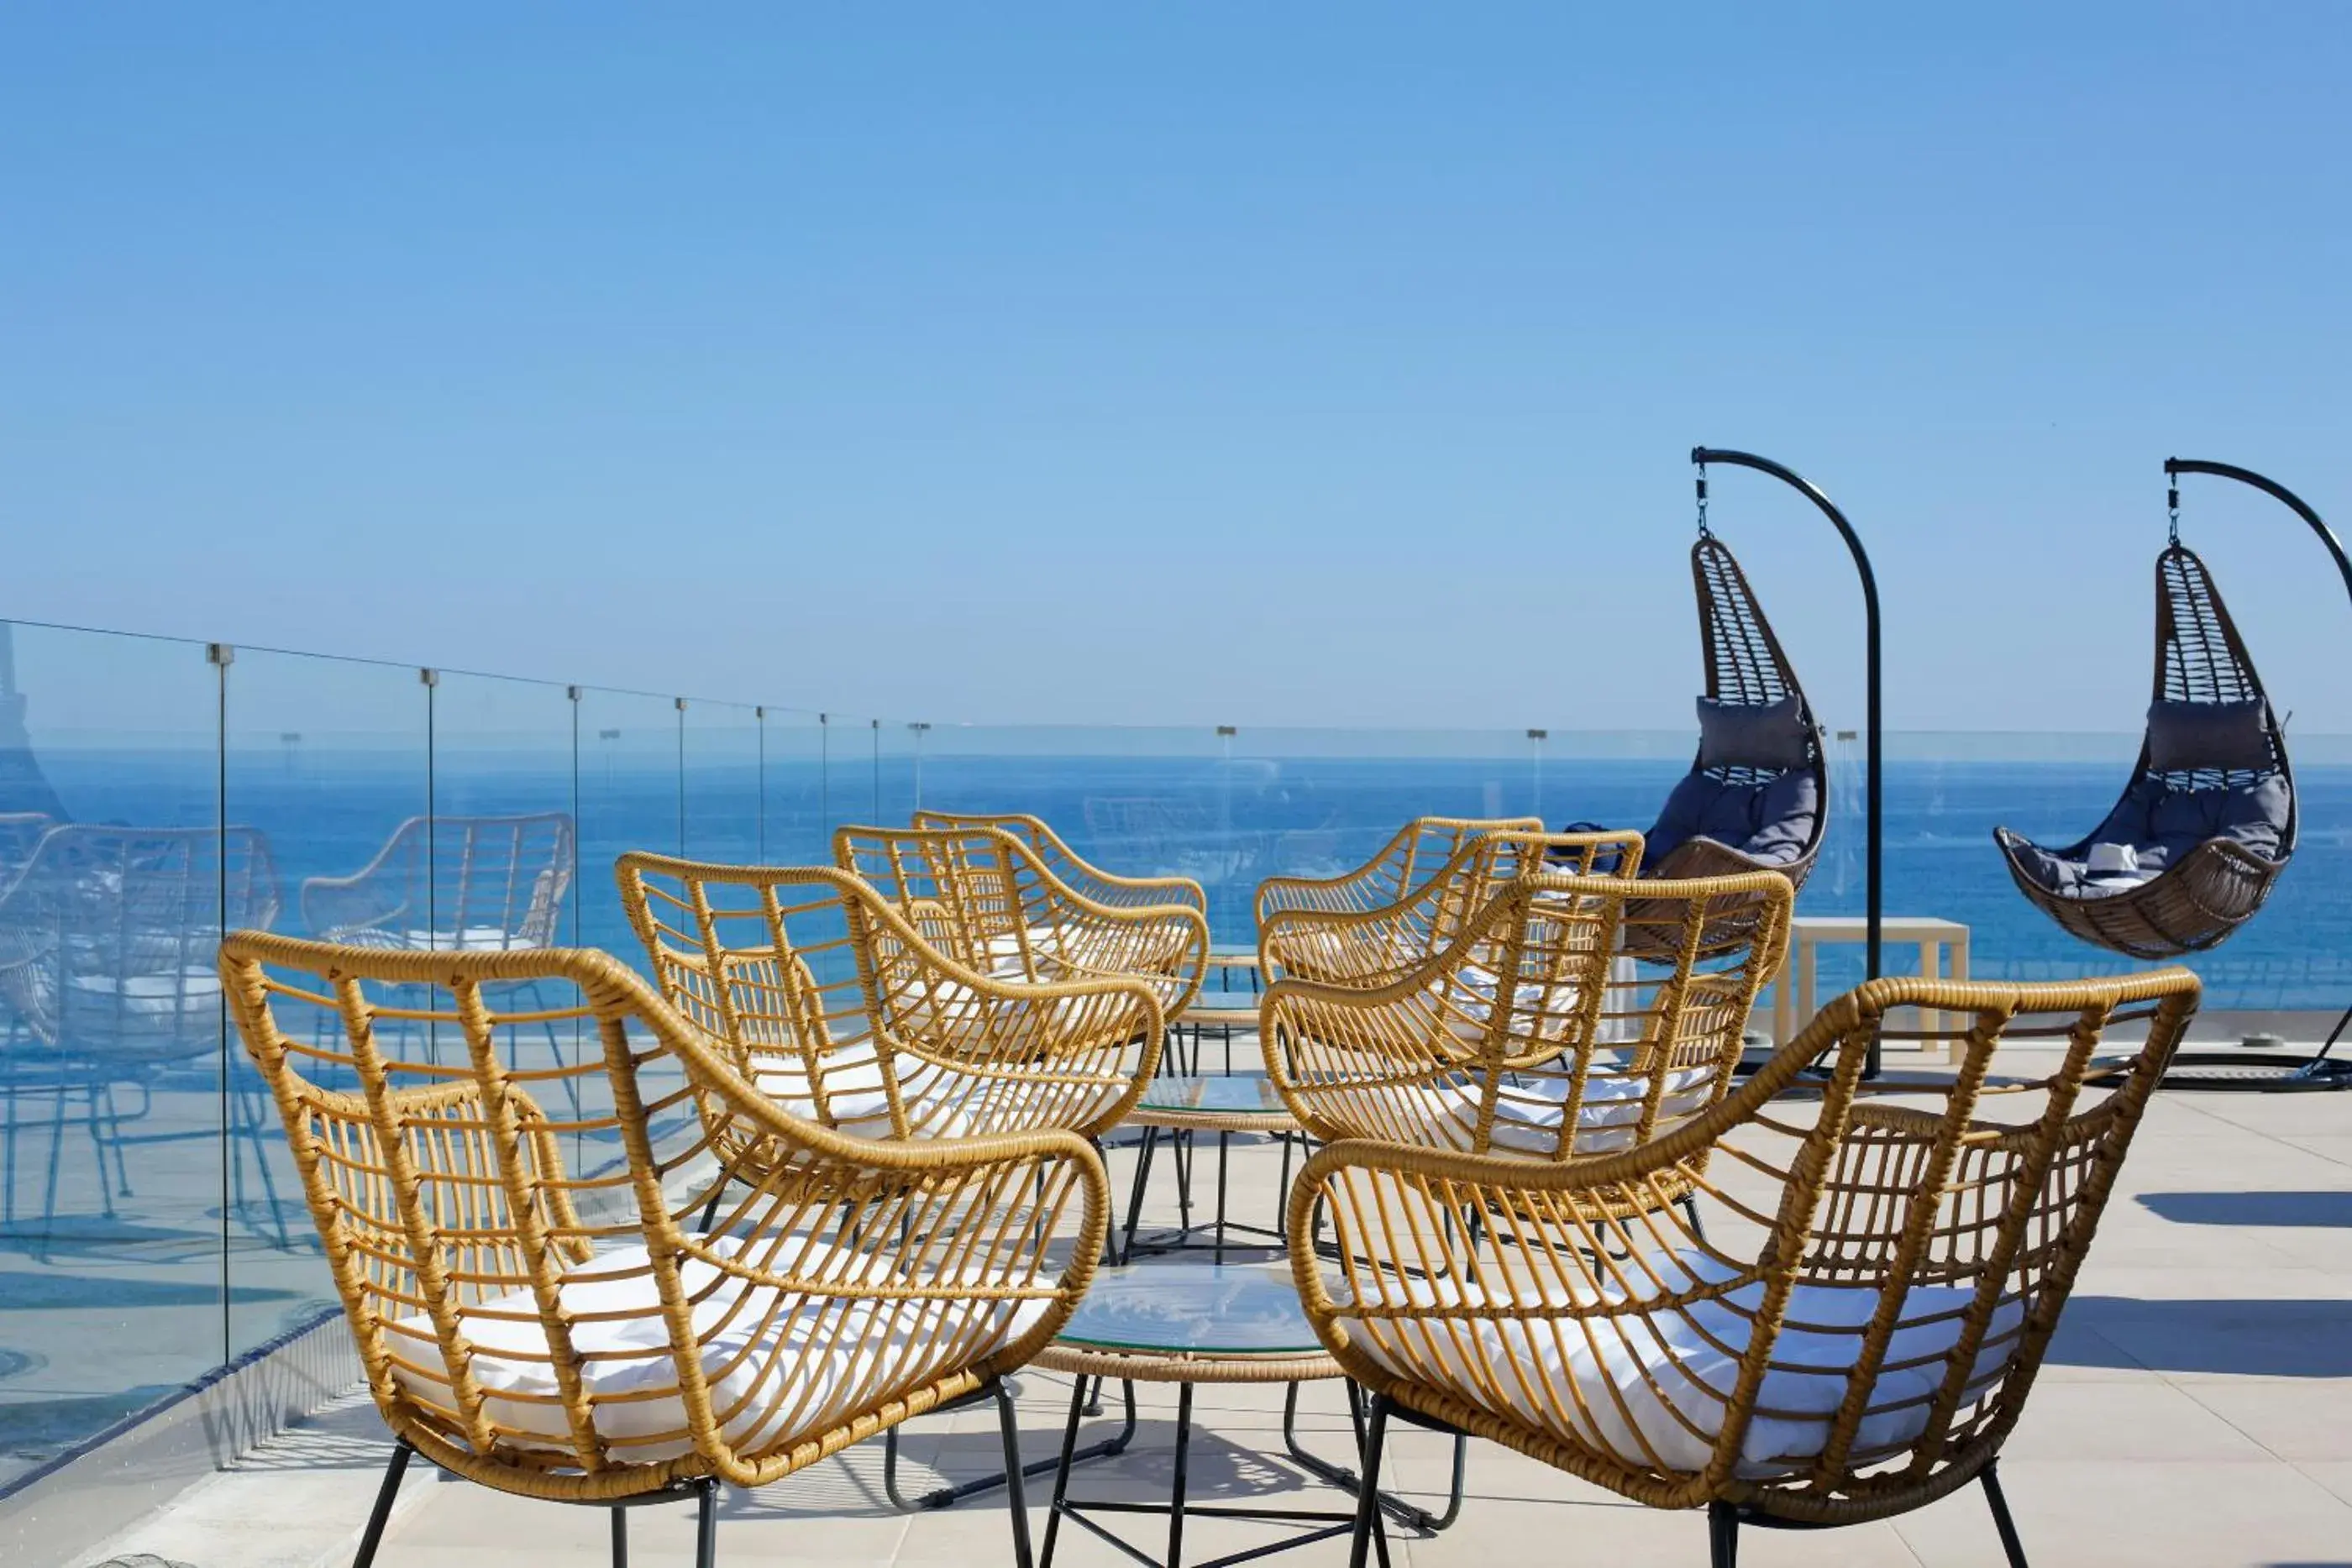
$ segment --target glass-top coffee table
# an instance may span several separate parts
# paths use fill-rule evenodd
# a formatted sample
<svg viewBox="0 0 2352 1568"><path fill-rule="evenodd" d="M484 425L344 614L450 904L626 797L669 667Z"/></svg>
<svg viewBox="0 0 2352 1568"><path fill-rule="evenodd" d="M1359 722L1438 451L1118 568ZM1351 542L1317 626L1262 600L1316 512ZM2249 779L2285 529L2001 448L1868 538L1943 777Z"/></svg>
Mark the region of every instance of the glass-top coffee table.
<svg viewBox="0 0 2352 1568"><path fill-rule="evenodd" d="M1051 1568L1060 1522L1066 1518L1139 1559L1150 1560L1090 1514L1165 1514L1169 1521L1165 1568L1182 1568L1182 1532L1187 1516L1287 1522L1306 1527L1294 1538L1195 1565L1213 1568L1349 1534L1357 1511L1187 1505L1187 1473L1194 1386L1200 1384L1291 1384L1290 1414L1294 1414L1297 1384L1343 1375L1317 1339L1300 1303L1288 1262L1216 1265L1163 1260L1099 1271L1060 1335L1033 1364L1076 1379L1037 1568ZM1177 1384L1178 1402L1171 1501L1166 1505L1077 1500L1068 1490L1082 1416L1089 1404L1089 1383L1112 1379ZM1361 1494L1356 1473L1306 1454L1293 1439L1293 1457L1355 1498ZM1351 1383L1348 1393L1360 1453L1364 1416L1359 1392ZM1402 1518L1427 1515L1382 1495L1384 1511ZM1386 1540L1376 1531L1382 1564L1388 1562Z"/></svg>
<svg viewBox="0 0 2352 1568"><path fill-rule="evenodd" d="M1236 1134L1276 1137L1283 1142L1282 1166L1276 1202L1286 1199L1293 1143L1302 1131L1264 1071L1202 1075L1164 1074L1153 1079L1126 1120L1143 1130L1119 1256L1131 1263L1138 1253L1137 1233L1155 1151L1163 1139L1169 1141L1177 1172L1180 1224L1173 1233L1150 1238L1142 1249L1156 1252L1197 1247L1192 1216L1192 1147L1198 1134L1213 1134L1218 1140L1216 1204L1210 1249L1222 1264L1230 1231L1241 1231L1277 1245L1283 1240L1283 1228L1229 1220L1227 1210L1227 1176L1231 1138Z"/></svg>

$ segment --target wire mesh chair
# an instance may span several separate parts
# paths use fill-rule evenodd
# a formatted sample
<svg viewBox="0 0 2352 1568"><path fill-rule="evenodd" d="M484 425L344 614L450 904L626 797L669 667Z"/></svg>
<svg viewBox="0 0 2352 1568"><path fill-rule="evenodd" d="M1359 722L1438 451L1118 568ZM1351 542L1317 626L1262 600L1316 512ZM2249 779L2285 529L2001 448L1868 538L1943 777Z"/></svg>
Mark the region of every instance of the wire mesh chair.
<svg viewBox="0 0 2352 1568"><path fill-rule="evenodd" d="M1022 839L1066 887L1096 904L1117 909L1182 904L1207 913L1207 896L1198 881L1177 876L1136 876L1115 873L1097 866L1077 854L1044 820L1033 815L1012 813L956 813L918 810L911 817L916 828L947 831L981 827L1000 829Z"/></svg>
<svg viewBox="0 0 2352 1568"><path fill-rule="evenodd" d="M615 1568L625 1561L625 1506L690 1496L698 1502L699 1568L714 1562L717 1485L762 1486L918 1414L984 1394L995 1398L1008 1458L1018 1458L1013 1406L1002 1379L1048 1343L1083 1292L1107 1235L1108 1192L1100 1160L1081 1137L1059 1132L916 1144L851 1139L784 1113L617 960L592 951L412 952L316 943L243 932L222 944L221 971L239 1030L274 1092L373 1398L398 1442L356 1561L370 1563L410 1455L505 1493L610 1507ZM583 1061L521 1072L506 1068L498 1035L541 1020L492 1004L535 981L593 1043ZM739 1195L712 1226L690 1223L709 1182L714 1120L759 1149L730 1170ZM440 1064L394 1051L416 1033L417 1025L448 1043ZM568 1119L548 1110L551 1081L570 1077L584 1111ZM1017 1561L1028 1563L1027 1525L1016 1490L1012 1511ZM356 1079L356 1092L321 1087L321 1064Z"/></svg>
<svg viewBox="0 0 2352 1568"><path fill-rule="evenodd" d="M1732 1564L1743 1522L1811 1528L1899 1515L1981 1479L2011 1564L2025 1561L1993 1468L2042 1361L2145 1106L2198 1001L2196 977L2176 969L2086 983L2011 985L1901 978L1875 980L1835 1000L1736 1093L1704 1114L1640 1145L1558 1165L1361 1141L1330 1145L1307 1165L1290 1199L1293 1267L1317 1333L1349 1373L1376 1394L1365 1460L1371 1474L1391 1416L1491 1438L1651 1507L1708 1509L1713 1563ZM1948 1086L1874 1097L1862 1082L1871 1046L1889 1009L1909 1004L1965 1015L1965 1059ZM2059 1039L2063 1054L2046 1076L1988 1089L1990 1059L2005 1038ZM2144 1023L2147 1036L2119 1079L2095 1081L2092 1056L2104 1030ZM1654 1198L1676 1186L1706 1194L1710 1221L1704 1233ZM1320 1215L1337 1245L1337 1268L1295 1239L1312 1234L1309 1215ZM1378 1520L1360 1516L1353 1562L1360 1568ZM1832 1071L1808 1093L1801 1072L1826 1055Z"/></svg>
<svg viewBox="0 0 2352 1568"><path fill-rule="evenodd" d="M116 1217L115 1197L132 1194L125 1146L223 1138L217 1109L223 1083L205 1061L225 1053L220 984L214 962L226 913L233 923L266 926L278 915L281 890L268 839L253 828L147 828L65 824L48 828L0 894L0 994L11 1014L9 1040L0 1050L0 1100L5 1100L5 1193L0 1214L15 1222L19 1103L38 1094L52 1099L41 1235L45 1245L55 1226L69 1101L79 1100L97 1165L97 1192L104 1217ZM226 1108L231 1210L247 1213L246 1162L250 1158L264 1192L264 1223L281 1246L287 1239L260 1139L263 1124L257 1091L228 1075ZM206 1103L201 1124L168 1131L125 1131L152 1116L159 1092L199 1094Z"/></svg>
<svg viewBox="0 0 2352 1568"><path fill-rule="evenodd" d="M1191 903L1115 906L1097 902L1066 885L1024 840L994 826L935 829L845 826L834 836L835 863L877 890L930 945L971 971L998 978L1037 983L1112 977L1141 978L1152 988L1165 1019L1176 1018L1193 1000L1202 982L1209 936L1205 915Z"/></svg>
<svg viewBox="0 0 2352 1568"><path fill-rule="evenodd" d="M1631 831L1549 833L1519 829L1495 829L1467 836L1421 883L1391 904L1365 908L1275 907L1262 914L1259 933L1260 972L1333 984L1381 984L1425 961L1448 946L1468 917L1485 907L1495 890L1526 872L1631 877L1638 873L1643 851L1643 835Z"/></svg>
<svg viewBox="0 0 2352 1568"><path fill-rule="evenodd" d="M857 877L834 868L724 867L633 851L617 862L622 901L666 998L760 1092L790 1112L850 1135L904 1139L1056 1129L1098 1137L1130 1110L1158 1063L1163 1019L1152 987L1131 976L1052 982L1003 979L972 970L938 949L887 900ZM745 1157L745 1141L721 1121L710 1132L723 1159Z"/></svg>
<svg viewBox="0 0 2352 1568"><path fill-rule="evenodd" d="M415 817L403 821L366 867L348 876L308 878L299 889L304 924L320 940L398 949L478 951L554 946L562 907L573 874L576 831L570 813L549 812L516 815Z"/></svg>

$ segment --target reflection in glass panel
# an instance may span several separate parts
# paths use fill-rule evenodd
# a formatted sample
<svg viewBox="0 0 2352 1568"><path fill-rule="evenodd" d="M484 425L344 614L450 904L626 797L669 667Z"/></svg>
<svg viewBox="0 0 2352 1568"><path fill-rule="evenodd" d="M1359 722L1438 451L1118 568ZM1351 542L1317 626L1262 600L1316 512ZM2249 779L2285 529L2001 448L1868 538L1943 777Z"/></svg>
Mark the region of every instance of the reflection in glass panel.
<svg viewBox="0 0 2352 1568"><path fill-rule="evenodd" d="M620 904L613 867L619 855L635 848L684 853L680 709L674 698L583 686L579 700L579 942L603 949L644 971L644 954Z"/></svg>
<svg viewBox="0 0 2352 1568"><path fill-rule="evenodd" d="M565 687L550 684L443 673L434 689L434 830L425 847L432 877L431 920L408 933L407 943L442 949L480 950L556 945L573 939L578 859L574 758L575 705Z"/></svg>
<svg viewBox="0 0 2352 1568"><path fill-rule="evenodd" d="M0 1051L0 1486L199 1377L221 1360L225 1322L221 1269L226 1234L245 1247L274 1228L259 1181L230 1186L223 1157L221 995L213 965L225 894L231 921L270 925L283 894L267 839L247 826L222 832L218 783L219 676L203 644L0 624L0 1003L7 1028ZM241 1116L238 1142L249 1167L259 1129Z"/></svg>
<svg viewBox="0 0 2352 1568"><path fill-rule="evenodd" d="M1211 892L1213 936L1217 941L1253 942L1246 890L1227 890L1225 920L1217 916L1220 886L1234 881L1241 866L1234 848L1223 739L1211 728L1108 728L942 726L921 732L921 803L926 810L957 813L1017 813L1039 817L1081 858L1114 874L1188 876Z"/></svg>
<svg viewBox="0 0 2352 1568"><path fill-rule="evenodd" d="M409 926L425 923L422 879L412 902L404 891L372 898L383 884L383 867L404 834L422 828L429 800L428 690L416 668L245 650L227 669L223 759L226 820L267 838L287 892L278 930L324 940L399 942ZM229 1349L237 1354L331 1311L333 1295L286 1140L258 1071L241 1048L231 1051L233 1122L258 1129L252 1140L232 1135L227 1151L234 1211L245 1223L230 1228ZM348 1092L357 1085L346 1080L326 1085Z"/></svg>
<svg viewBox="0 0 2352 1568"><path fill-rule="evenodd" d="M761 718L751 706L690 700L684 712L684 852L691 858L725 864L756 863L761 857L762 757Z"/></svg>
<svg viewBox="0 0 2352 1568"><path fill-rule="evenodd" d="M875 731L877 812L876 821L884 825L906 825L922 803L924 751L929 724L883 720Z"/></svg>
<svg viewBox="0 0 2352 1568"><path fill-rule="evenodd" d="M824 758L828 829L844 824L877 824L878 821L878 722L868 718L829 714L823 716L826 730ZM830 863L831 852L829 839L824 859Z"/></svg>
<svg viewBox="0 0 2352 1568"><path fill-rule="evenodd" d="M800 865L831 863L827 781L824 758L827 730L814 713L769 706L761 709L762 843L761 860L769 864Z"/></svg>

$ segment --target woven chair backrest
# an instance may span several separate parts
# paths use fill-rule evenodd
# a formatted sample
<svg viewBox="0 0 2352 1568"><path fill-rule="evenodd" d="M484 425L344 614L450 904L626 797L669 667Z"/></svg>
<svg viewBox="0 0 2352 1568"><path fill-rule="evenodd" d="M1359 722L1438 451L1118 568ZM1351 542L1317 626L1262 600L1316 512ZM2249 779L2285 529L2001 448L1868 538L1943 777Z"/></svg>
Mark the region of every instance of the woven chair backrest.
<svg viewBox="0 0 2352 1568"><path fill-rule="evenodd" d="M1519 876L1496 893L1442 952L1384 986L1338 996L1312 986L1276 985L1266 1006L1269 1061L1307 1128L1321 1138L1367 1137L1473 1153L1508 1152L1558 1161L1652 1137L1702 1113L1727 1092L1755 998L1785 956L1792 894L1787 880L1769 872L1676 883L1544 873ZM1669 967L1628 974L1629 923L1640 923L1644 946L1674 956ZM1743 915L1749 937L1728 951L1703 940L1736 911Z"/></svg>

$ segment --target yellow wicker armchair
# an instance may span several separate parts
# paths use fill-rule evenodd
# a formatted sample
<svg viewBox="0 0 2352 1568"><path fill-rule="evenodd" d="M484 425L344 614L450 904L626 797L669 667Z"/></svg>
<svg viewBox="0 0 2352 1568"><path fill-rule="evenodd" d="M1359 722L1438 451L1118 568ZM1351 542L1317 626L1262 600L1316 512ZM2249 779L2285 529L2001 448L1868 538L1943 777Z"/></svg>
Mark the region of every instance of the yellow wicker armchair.
<svg viewBox="0 0 2352 1568"><path fill-rule="evenodd" d="M2011 1565L2026 1561L1993 1468L2039 1368L2141 1114L2197 1003L2198 980L2173 969L2084 983L2022 985L1883 978L1835 1000L1740 1090L1707 1113L1638 1147L1556 1165L1363 1142L1332 1145L1309 1162L1291 1197L1293 1265L1316 1332L1348 1372L1375 1394L1366 1465L1375 1467L1391 1415L1496 1440L1645 1505L1706 1509L1717 1568L1734 1563L1742 1522L1817 1528L1899 1515L1980 1479ZM1948 1086L1873 1095L1861 1074L1886 1012L1908 1004L1963 1016L1965 1057ZM1987 1084L1995 1048L2023 1035L2063 1045L2047 1076ZM2091 1055L2106 1029L2127 1022L2147 1031L2119 1079L2094 1072ZM1673 1186L1701 1188L1710 1200L1706 1235L1653 1199ZM1336 1265L1302 1242L1318 1214L1337 1243ZM1360 1516L1353 1560L1360 1568L1376 1520ZM1826 1055L1830 1076L1811 1084L1799 1074Z"/></svg>
<svg viewBox="0 0 2352 1568"><path fill-rule="evenodd" d="M979 827L998 828L1022 839L1064 885L1097 904L1118 909L1181 904L1207 913L1206 894L1198 881L1176 876L1136 876L1115 873L1097 866L1077 854L1045 821L1033 815L1014 813L985 814L917 810L911 821L919 829L950 831Z"/></svg>
<svg viewBox="0 0 2352 1568"><path fill-rule="evenodd" d="M1092 899L1066 884L1024 840L997 827L940 829L848 827L835 833L835 863L877 888L932 945L971 970L1001 978L1037 982L1071 981L1115 977L1140 978L1152 988L1166 1019L1178 1017L1197 995L1203 977L1210 936L1204 913L1189 903L1114 906Z"/></svg>
<svg viewBox="0 0 2352 1568"><path fill-rule="evenodd" d="M1305 1130L1323 1142L1365 1137L1428 1148L1556 1162L1644 1143L1704 1113L1727 1092L1755 998L1784 957L1793 891L1771 872L1676 883L1539 873L1507 883L1441 951L1383 985L1338 985L1283 978L1265 992L1260 1033L1270 1075ZM1667 972L1634 971L1621 957L1636 922L1646 923L1645 939L1677 955ZM1706 948L1706 935L1735 907L1750 912L1751 943L1731 954Z"/></svg>
<svg viewBox="0 0 2352 1568"><path fill-rule="evenodd" d="M1409 820L1373 859L1338 877L1275 876L1260 883L1255 902L1256 917L1261 929L1275 912L1288 909L1365 913L1396 904L1469 841L1485 833L1500 831L1540 832L1546 824L1538 817L1469 819L1426 816Z"/></svg>
<svg viewBox="0 0 2352 1568"><path fill-rule="evenodd" d="M1261 973L1345 985L1371 985L1391 980L1445 948L1471 915L1484 908L1496 888L1524 873L1539 872L1625 877L1638 875L1643 849L1642 834L1628 831L1559 834L1507 828L1469 836L1415 888L1392 904L1366 909L1327 909L1292 905L1265 912L1258 933Z"/></svg>
<svg viewBox="0 0 2352 1568"><path fill-rule="evenodd" d="M244 931L222 944L220 966L234 1019L274 1094L374 1400L398 1441L357 1560L371 1563L410 1455L506 1493L611 1508L614 1562L625 1561L625 1505L691 1497L698 1503L698 1568L714 1562L717 1485L762 1486L928 1409L992 1394L1015 1474L1014 1415L1001 1379L1046 1345L1080 1298L1104 1246L1108 1195L1100 1158L1079 1136L1055 1132L924 1144L853 1140L780 1111L622 964L599 952L547 949L447 954L320 944ZM507 1070L498 1035L542 1021L489 1005L531 981L562 998L552 1012L593 1044L579 1065ZM763 1148L760 1169L714 1227L689 1224L712 1163L696 1099L723 1103L729 1125ZM551 1080L575 1076L583 1113L556 1116ZM1015 1557L1028 1563L1026 1523L1014 1491Z"/></svg>
<svg viewBox="0 0 2352 1568"><path fill-rule="evenodd" d="M1043 983L978 973L938 949L888 901L858 878L836 869L711 865L634 851L616 865L622 900L666 999L719 1049L741 1076L785 1110L851 1135L900 1139L1062 1129L1096 1138L1125 1116L1156 1069L1163 1030L1160 1003L1146 981L1120 975ZM738 1160L749 1151L722 1119L710 1128L722 1159Z"/></svg>

